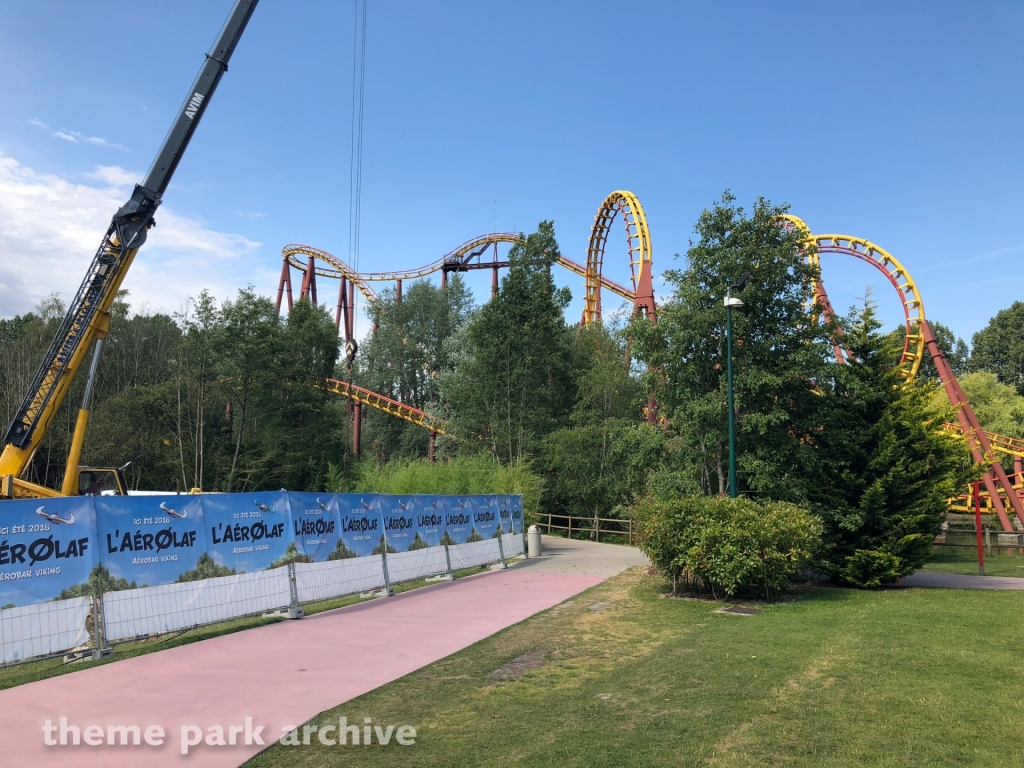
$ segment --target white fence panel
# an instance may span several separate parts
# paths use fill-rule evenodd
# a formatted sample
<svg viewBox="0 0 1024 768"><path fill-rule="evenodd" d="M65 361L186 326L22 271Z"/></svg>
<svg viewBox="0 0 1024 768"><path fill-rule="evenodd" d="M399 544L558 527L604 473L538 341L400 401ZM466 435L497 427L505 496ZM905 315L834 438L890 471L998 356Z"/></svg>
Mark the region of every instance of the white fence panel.
<svg viewBox="0 0 1024 768"><path fill-rule="evenodd" d="M524 551L523 534L502 534L502 545L504 550L504 554L506 558L514 557L523 554Z"/></svg>
<svg viewBox="0 0 1024 768"><path fill-rule="evenodd" d="M291 600L288 568L281 568L189 582L108 593L103 596L106 637L110 641L170 631L285 607Z"/></svg>
<svg viewBox="0 0 1024 768"><path fill-rule="evenodd" d="M37 656L51 655L90 643L90 635L93 629L91 597L80 597L0 610L0 663L10 663Z"/></svg>
<svg viewBox="0 0 1024 768"><path fill-rule="evenodd" d="M447 560L443 546L437 546L386 555L389 579L392 583L396 583L447 572Z"/></svg>
<svg viewBox="0 0 1024 768"><path fill-rule="evenodd" d="M384 578L382 560L381 556L366 556L316 563L295 563L297 596L300 602L323 600L384 587Z"/></svg>
<svg viewBox="0 0 1024 768"><path fill-rule="evenodd" d="M482 541L453 545L449 547L452 569L457 570L499 561L500 557L499 547L497 539L487 539Z"/></svg>

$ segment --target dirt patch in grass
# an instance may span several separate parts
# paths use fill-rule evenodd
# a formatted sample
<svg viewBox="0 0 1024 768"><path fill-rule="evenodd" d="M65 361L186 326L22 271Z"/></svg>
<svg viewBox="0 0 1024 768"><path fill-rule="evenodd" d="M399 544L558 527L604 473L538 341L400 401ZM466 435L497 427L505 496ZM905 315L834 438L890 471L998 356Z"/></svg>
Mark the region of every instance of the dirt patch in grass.
<svg viewBox="0 0 1024 768"><path fill-rule="evenodd" d="M545 648L539 647L524 653L489 673L488 677L496 679L513 680L520 678L528 672L544 665L548 652Z"/></svg>

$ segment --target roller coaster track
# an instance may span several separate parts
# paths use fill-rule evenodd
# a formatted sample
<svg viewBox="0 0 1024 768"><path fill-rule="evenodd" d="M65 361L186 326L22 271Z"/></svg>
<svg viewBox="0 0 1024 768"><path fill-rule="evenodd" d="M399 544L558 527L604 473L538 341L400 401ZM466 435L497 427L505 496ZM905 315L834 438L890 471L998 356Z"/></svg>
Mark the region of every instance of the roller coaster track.
<svg viewBox="0 0 1024 768"><path fill-rule="evenodd" d="M994 451L1019 458L1024 459L1024 440L1003 435L986 430L982 430ZM955 432L963 434L959 424L946 422L942 426L949 431Z"/></svg>
<svg viewBox="0 0 1024 768"><path fill-rule="evenodd" d="M446 426L444 421L421 410L367 389L341 380L327 378L311 380L312 386L327 392L347 398L426 429L438 435L447 435Z"/></svg>
<svg viewBox="0 0 1024 768"><path fill-rule="evenodd" d="M1007 513L1007 503L1019 521L1024 526L1024 504L994 452L998 450L1013 453L1018 441L982 429L926 319L923 303L916 285L907 270L887 251L865 239L839 234L813 235L805 222L794 216L783 216L781 224L786 229L795 229L803 235L803 250L807 262L817 268L818 275L814 287L815 300L827 317L832 312L820 273L820 253L837 253L855 257L871 265L884 274L899 296L903 307L906 326L905 342L900 362L900 373L908 384L916 377L925 352L930 354L948 398L956 413L957 424L967 443L975 463L987 467L983 480L988 505L997 515L1004 530L1014 530ZM839 362L849 357L842 348L840 340L835 338L833 344Z"/></svg>
<svg viewBox="0 0 1024 768"><path fill-rule="evenodd" d="M480 246L488 247L500 243L514 243L517 237L510 233L491 233L476 237L443 257L425 266L408 270L362 273L357 272L341 259L325 251L304 244L289 244L282 249L282 254L288 265L305 275L309 268L309 259L318 260L327 266L314 266L315 274L321 277L335 279L346 279L352 282L364 297L371 302L379 301L379 296L369 283L420 278L442 270L461 271L469 268L470 260L481 255ZM602 287L629 301L635 301L635 292L601 275L599 282ZM560 255L557 263L580 276L587 277L587 267ZM492 268L493 262L480 261L471 268ZM499 266L507 266L507 262L498 262Z"/></svg>
<svg viewBox="0 0 1024 768"><path fill-rule="evenodd" d="M634 313L641 312L647 315L652 321L656 321L656 309L653 292L653 252L645 212L634 194L628 191L618 190L611 193L602 203L596 216L588 245L585 279L585 304L582 322L586 324L601 319L601 290L605 285L602 276L603 261L607 242L614 219L621 213L627 236L632 285L631 299L634 303Z"/></svg>
<svg viewBox="0 0 1024 768"><path fill-rule="evenodd" d="M631 192L619 190L612 193L602 202L591 231L585 265L559 255L558 264L585 279L585 305L582 324L601 320L601 291L606 290L632 303L636 312L642 312L653 320L657 319L653 290L653 258L646 216L636 196ZM371 283L393 281L399 291L402 280L419 278L442 271L442 285L448 273L480 269L493 269L497 281L497 270L508 266L508 262L497 260L497 244L514 244L522 236L508 232L495 232L472 238L433 262L413 269L377 272L358 272L337 256L309 245L289 244L282 249L283 263L277 298L278 312L285 298L290 311L293 304L291 269L296 269L302 276L299 298L307 297L317 302L316 277L341 280L336 323L340 326L344 316L346 341L352 338L354 290L358 290L371 305L380 299ZM602 276L604 255L612 224L620 212L626 229L632 289ZM493 260L485 261L482 257L489 248L495 248Z"/></svg>

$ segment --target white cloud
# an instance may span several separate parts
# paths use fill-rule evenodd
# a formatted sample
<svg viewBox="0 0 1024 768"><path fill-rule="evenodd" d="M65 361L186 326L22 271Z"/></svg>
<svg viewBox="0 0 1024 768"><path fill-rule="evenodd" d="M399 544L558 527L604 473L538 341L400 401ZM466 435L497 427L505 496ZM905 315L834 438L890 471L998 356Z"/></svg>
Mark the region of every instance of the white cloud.
<svg viewBox="0 0 1024 768"><path fill-rule="evenodd" d="M43 298L54 291L67 300L74 295L114 212L125 202L132 186L142 175L116 166L98 166L88 177L98 182L95 186L76 183L56 175L38 173L0 152L0 309L0 318L28 312ZM175 311L187 297L207 287L222 298L234 293L238 287L251 283L268 293L276 283L276 271L253 262L262 244L235 233L216 231L200 220L182 216L163 205L156 215L157 225L151 232L122 285L130 291L133 306L148 304L152 310Z"/></svg>
<svg viewBox="0 0 1024 768"><path fill-rule="evenodd" d="M129 171L117 165L111 166L98 165L95 171L83 174L87 178L104 182L109 186L121 188L133 188L135 184L141 183L144 176L140 173Z"/></svg>
<svg viewBox="0 0 1024 768"><path fill-rule="evenodd" d="M34 118L28 121L30 125L44 129L48 129L47 125L37 118Z"/></svg>
<svg viewBox="0 0 1024 768"><path fill-rule="evenodd" d="M101 137L91 136L86 137L79 131L69 131L59 130L53 133L53 136L72 143L78 143L82 141L89 144L117 149L131 154L132 150L123 145L111 142ZM37 119L33 119L30 124L43 128L47 128L47 126Z"/></svg>
<svg viewBox="0 0 1024 768"><path fill-rule="evenodd" d="M127 152L131 152L130 149L123 145L110 142L100 137L91 136L86 138L85 141L91 144L118 149Z"/></svg>

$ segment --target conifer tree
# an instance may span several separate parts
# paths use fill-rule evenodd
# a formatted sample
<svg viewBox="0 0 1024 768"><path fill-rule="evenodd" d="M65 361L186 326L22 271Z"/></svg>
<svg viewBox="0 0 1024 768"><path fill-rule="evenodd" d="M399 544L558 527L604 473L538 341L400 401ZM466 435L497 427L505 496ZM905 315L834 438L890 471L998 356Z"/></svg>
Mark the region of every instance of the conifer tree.
<svg viewBox="0 0 1024 768"><path fill-rule="evenodd" d="M841 341L850 354L849 364L835 367L834 387L822 390L824 422L812 440L821 457L819 482L810 488L811 505L824 521L823 568L836 580L858 587L875 587L914 572L928 559L949 500L974 474L964 440L941 429L944 413L937 418L931 403L932 386L919 382L907 385L898 372L899 351L890 336L881 335L873 306L869 301L843 323L846 332Z"/></svg>

